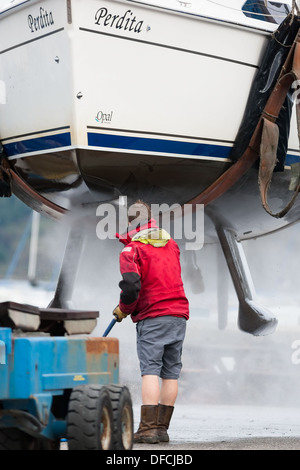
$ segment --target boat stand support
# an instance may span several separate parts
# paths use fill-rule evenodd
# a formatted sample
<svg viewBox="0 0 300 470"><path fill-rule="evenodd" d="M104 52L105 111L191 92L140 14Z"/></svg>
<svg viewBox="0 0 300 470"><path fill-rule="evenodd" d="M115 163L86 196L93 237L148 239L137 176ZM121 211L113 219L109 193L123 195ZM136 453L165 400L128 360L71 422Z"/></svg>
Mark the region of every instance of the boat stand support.
<svg viewBox="0 0 300 470"><path fill-rule="evenodd" d="M84 230L77 225L77 227L71 226L68 237L67 243L61 268L54 296L48 307L55 308L66 309L71 308L71 301L79 265L85 241Z"/></svg>

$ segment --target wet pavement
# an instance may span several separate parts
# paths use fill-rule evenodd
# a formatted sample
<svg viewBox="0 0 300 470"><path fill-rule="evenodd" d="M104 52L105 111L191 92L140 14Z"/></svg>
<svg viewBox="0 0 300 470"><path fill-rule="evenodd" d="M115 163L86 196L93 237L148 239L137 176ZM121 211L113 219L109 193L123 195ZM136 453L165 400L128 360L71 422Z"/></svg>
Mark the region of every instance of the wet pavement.
<svg viewBox="0 0 300 470"><path fill-rule="evenodd" d="M240 406L177 405L175 409L169 431L170 442L150 445L140 444L135 444L133 450L166 450L173 451L182 450L186 451L191 450L300 450L300 408ZM139 414L139 409L134 407L135 426L138 426Z"/></svg>

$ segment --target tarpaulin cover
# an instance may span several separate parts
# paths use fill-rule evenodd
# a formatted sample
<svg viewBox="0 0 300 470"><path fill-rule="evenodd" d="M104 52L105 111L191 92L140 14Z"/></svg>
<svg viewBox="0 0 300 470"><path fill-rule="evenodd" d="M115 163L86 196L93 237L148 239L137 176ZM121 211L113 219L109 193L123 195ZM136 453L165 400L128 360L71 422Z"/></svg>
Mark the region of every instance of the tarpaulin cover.
<svg viewBox="0 0 300 470"><path fill-rule="evenodd" d="M258 71L252 85L249 96L243 119L237 135L231 154L232 161L237 161L244 153L248 145L259 120L260 116L275 85L285 61L299 29L300 25L300 19L296 15L293 19L289 15L281 24L269 40ZM279 128L279 141L277 153L278 162L274 171L283 171L287 151L291 116L293 103L291 97L293 90L290 90L277 120L277 124Z"/></svg>

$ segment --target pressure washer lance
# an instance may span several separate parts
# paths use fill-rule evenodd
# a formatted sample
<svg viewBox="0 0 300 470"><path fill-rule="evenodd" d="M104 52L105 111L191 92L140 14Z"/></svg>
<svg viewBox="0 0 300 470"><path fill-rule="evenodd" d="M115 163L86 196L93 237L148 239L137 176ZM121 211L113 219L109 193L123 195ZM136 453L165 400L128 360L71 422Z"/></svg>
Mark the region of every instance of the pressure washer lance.
<svg viewBox="0 0 300 470"><path fill-rule="evenodd" d="M106 329L103 335L103 337L106 337L109 333L117 321L115 318L110 322L110 323Z"/></svg>

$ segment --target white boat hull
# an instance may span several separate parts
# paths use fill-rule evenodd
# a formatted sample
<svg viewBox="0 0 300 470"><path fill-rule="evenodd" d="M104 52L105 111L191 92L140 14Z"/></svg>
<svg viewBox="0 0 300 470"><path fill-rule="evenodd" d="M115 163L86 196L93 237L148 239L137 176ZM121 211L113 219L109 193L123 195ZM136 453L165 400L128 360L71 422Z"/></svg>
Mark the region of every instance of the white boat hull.
<svg viewBox="0 0 300 470"><path fill-rule="evenodd" d="M170 0L153 5L123 0L47 0L42 2L31 0L0 15L1 50L0 55L1 108L0 118L0 137L8 158L20 179L15 182L15 192L34 207L37 194L53 205L53 212L58 205L63 211L83 202L102 202L123 193L132 197L137 193L152 202L185 203L215 181L231 164L230 155L245 109L250 89L268 40L276 25L247 18L241 11L235 11L233 22L209 13L222 11L207 0L193 10ZM296 124L293 120L287 163L299 158Z"/></svg>
<svg viewBox="0 0 300 470"><path fill-rule="evenodd" d="M125 1L72 0L72 24L68 23L67 3L57 0L50 0L42 3L36 2L5 18L0 22L1 34L1 80L5 85L6 97L0 122L1 138L12 156L48 150L46 141L50 134L55 137L58 151L61 147L92 148L114 148L111 136L119 135L120 149L130 147L129 138L144 139L130 151L157 151L161 154L206 157L206 152L217 158L227 156L237 133L242 118L249 92L267 37L265 32L255 31L197 17L131 4ZM34 26L34 18L41 20L44 16L53 19L43 26ZM123 26L134 19L137 26L131 31ZM116 16L124 20L112 24L111 16ZM18 34L10 35L12 25ZM174 141L180 143L174 150ZM160 139L161 143L152 143Z"/></svg>

